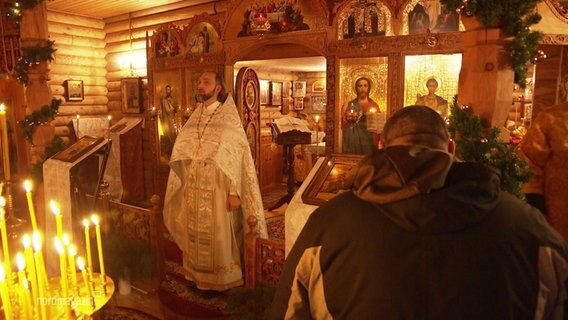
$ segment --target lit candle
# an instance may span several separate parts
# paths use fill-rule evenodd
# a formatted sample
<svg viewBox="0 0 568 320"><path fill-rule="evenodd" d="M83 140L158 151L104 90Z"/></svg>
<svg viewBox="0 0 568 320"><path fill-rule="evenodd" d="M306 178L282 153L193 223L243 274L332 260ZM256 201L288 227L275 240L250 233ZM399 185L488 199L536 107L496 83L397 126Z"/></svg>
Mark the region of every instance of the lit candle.
<svg viewBox="0 0 568 320"><path fill-rule="evenodd" d="M33 314L33 307L32 307L30 294L29 287L29 283L27 277L24 275L22 283L23 284L22 291L22 296L23 312L25 315L25 319L31 319Z"/></svg>
<svg viewBox="0 0 568 320"><path fill-rule="evenodd" d="M12 284L11 281L11 274L12 270L11 269L9 249L8 242L6 222L5 211L4 207L6 203L5 198L0 196L0 230L2 242L2 246L5 266L4 264L6 274L8 279L7 284L10 288Z"/></svg>
<svg viewBox="0 0 568 320"><path fill-rule="evenodd" d="M56 223L57 237L62 240L63 232L63 227L62 216L60 210L55 201L51 200L50 202L50 206L53 213L55 215Z"/></svg>
<svg viewBox="0 0 568 320"><path fill-rule="evenodd" d="M12 304L10 300L9 294L8 287L6 283L6 274L3 266L1 264L0 266L0 298L1 296L4 311L5 319L7 320L11 320L12 318Z"/></svg>
<svg viewBox="0 0 568 320"><path fill-rule="evenodd" d="M69 269L71 276L71 287L76 288L77 288L77 277L75 263L75 257L77 253L77 249L75 245L71 244L68 247L68 263L70 270Z"/></svg>
<svg viewBox="0 0 568 320"><path fill-rule="evenodd" d="M90 243L89 221L88 219L84 219L83 221L85 236L86 251L87 261L87 271L91 276L92 268L91 246Z"/></svg>
<svg viewBox="0 0 568 320"><path fill-rule="evenodd" d="M84 259L82 257L78 257L77 260L77 266L80 271L82 274L83 280L85 284L85 286L87 290L87 296L90 298L94 297L93 296L90 281L89 283L89 278L85 269Z"/></svg>
<svg viewBox="0 0 568 320"><path fill-rule="evenodd" d="M40 299L38 302L40 306L41 316L40 320L47 319L46 314L46 305L43 300L44 297L47 290L47 277L42 252L41 243L41 239L40 235L38 231L34 231L32 234L32 245L33 245L36 270L36 274L38 283L38 294Z"/></svg>
<svg viewBox="0 0 568 320"><path fill-rule="evenodd" d="M26 265L25 259L21 252L17 252L16 259L18 269L18 273L19 293L22 309L20 315L23 313L25 319L27 319L29 314L29 306L26 302L26 296L28 291L26 287L27 281L25 277L25 273Z"/></svg>
<svg viewBox="0 0 568 320"><path fill-rule="evenodd" d="M7 133L8 129L6 117L6 108L4 104L0 104L0 127L1 133L2 155L2 159L4 174L4 181L11 181L10 172L9 146L9 142Z"/></svg>
<svg viewBox="0 0 568 320"><path fill-rule="evenodd" d="M38 285L36 272L36 268L34 259L33 250L31 247L31 239L28 234L24 234L23 239L24 253L26 261L29 283L30 281L32 301L36 301L39 296L38 293ZM37 304L34 304L34 313L38 314Z"/></svg>
<svg viewBox="0 0 568 320"><path fill-rule="evenodd" d="M93 223L95 226L96 239L99 258L99 262L101 275L103 281L106 285L106 278L104 262L103 256L102 243L100 228L99 220L98 216L94 215L92 215L91 219Z"/></svg>
<svg viewBox="0 0 568 320"><path fill-rule="evenodd" d="M79 114L76 115L77 124L76 135L78 139L80 136L79 130L80 116Z"/></svg>
<svg viewBox="0 0 568 320"><path fill-rule="evenodd" d="M65 250L61 241L59 237L54 238L56 250L59 255L60 265L60 276L61 294L64 299L69 297L68 285L67 278L67 266L66 255ZM65 315L64 319L69 319L69 304L65 303Z"/></svg>
<svg viewBox="0 0 568 320"><path fill-rule="evenodd" d="M32 194L31 192L32 188L31 181L29 180L25 180L24 183L24 188L26 192L28 207L30 215L30 219L32 227L32 230L38 230L37 222L36 220L35 211L32 198Z"/></svg>
<svg viewBox="0 0 568 320"><path fill-rule="evenodd" d="M63 297L65 298L69 296L68 294L67 273L67 264L65 251L62 243L60 239L56 237L55 237L54 241L57 253L59 254L60 264L60 281L62 292Z"/></svg>

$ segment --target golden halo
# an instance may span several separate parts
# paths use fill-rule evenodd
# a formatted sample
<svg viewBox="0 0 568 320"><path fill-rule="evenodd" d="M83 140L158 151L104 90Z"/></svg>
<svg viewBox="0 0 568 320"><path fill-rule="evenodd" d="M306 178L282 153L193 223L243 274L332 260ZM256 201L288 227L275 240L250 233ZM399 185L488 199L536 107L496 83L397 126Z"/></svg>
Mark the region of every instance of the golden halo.
<svg viewBox="0 0 568 320"><path fill-rule="evenodd" d="M427 92L428 92L427 82L432 79L436 80L438 84L437 90L441 90L440 89L442 86L442 81L439 77L433 76L429 76L423 81L423 85L422 86L426 93Z"/></svg>

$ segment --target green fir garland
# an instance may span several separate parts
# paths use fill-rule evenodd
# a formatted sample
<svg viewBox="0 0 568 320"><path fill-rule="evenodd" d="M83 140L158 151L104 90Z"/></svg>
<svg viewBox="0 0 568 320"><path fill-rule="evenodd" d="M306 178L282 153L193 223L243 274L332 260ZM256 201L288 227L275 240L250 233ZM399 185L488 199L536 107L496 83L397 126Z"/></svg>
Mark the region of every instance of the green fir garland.
<svg viewBox="0 0 568 320"><path fill-rule="evenodd" d="M53 49L54 41L48 40L44 46L38 45L31 47L22 47L22 57L17 61L14 72L19 83L27 85L29 80L28 73L29 68L34 68L40 64L41 62L48 61L50 62L54 60L53 54L58 49Z"/></svg>
<svg viewBox="0 0 568 320"><path fill-rule="evenodd" d="M62 100L53 98L50 105L46 105L42 106L40 110L34 111L19 122L20 127L25 140L31 144L33 144L33 135L38 126L43 125L54 119L55 116L58 112L59 107Z"/></svg>
<svg viewBox="0 0 568 320"><path fill-rule="evenodd" d="M440 2L450 10L454 10L461 14L477 17L485 27L500 27L505 36L512 36L513 38L510 48L511 62L511 66L515 73L515 82L519 84L522 88L526 88L526 81L529 63L533 60L537 53L538 43L542 36L540 32L532 31L531 26L538 23L542 18L536 11L536 5L542 0L440 0Z"/></svg>
<svg viewBox="0 0 568 320"><path fill-rule="evenodd" d="M512 194L521 199L525 198L522 189L523 184L531 180L532 174L527 164L516 152L512 145L501 142L499 138L500 132L498 128L492 127L486 131L482 124L480 117L474 116L471 108L467 106L460 107L455 101L454 103L449 121L449 130L452 138L456 143L456 154L458 158L464 161L482 163L492 166L500 170L501 174L501 189L507 191Z"/></svg>

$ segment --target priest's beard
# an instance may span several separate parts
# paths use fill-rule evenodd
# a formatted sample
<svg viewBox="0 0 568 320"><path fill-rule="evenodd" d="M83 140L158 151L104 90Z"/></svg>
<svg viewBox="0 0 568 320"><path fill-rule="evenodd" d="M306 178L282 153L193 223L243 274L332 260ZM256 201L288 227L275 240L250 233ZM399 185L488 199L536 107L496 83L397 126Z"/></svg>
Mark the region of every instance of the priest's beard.
<svg viewBox="0 0 568 320"><path fill-rule="evenodd" d="M214 89L208 93L207 92L203 93L198 93L196 96L196 98L197 102L202 103L208 100L213 97L215 93L215 89Z"/></svg>

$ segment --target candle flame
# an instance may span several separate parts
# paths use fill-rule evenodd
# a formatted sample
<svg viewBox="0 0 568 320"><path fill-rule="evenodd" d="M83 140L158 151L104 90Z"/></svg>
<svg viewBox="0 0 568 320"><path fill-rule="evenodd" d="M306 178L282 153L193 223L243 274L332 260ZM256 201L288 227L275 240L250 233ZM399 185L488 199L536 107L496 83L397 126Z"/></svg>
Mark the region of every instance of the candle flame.
<svg viewBox="0 0 568 320"><path fill-rule="evenodd" d="M2 104L4 103L0 104L0 112L5 112L6 108L4 104Z"/></svg>
<svg viewBox="0 0 568 320"><path fill-rule="evenodd" d="M50 207L54 215L56 215L56 216L60 214L60 210L56 202L52 200L50 200Z"/></svg>
<svg viewBox="0 0 568 320"><path fill-rule="evenodd" d="M97 226L99 223L99 217L97 215L93 214L91 217L91 219L94 225Z"/></svg>
<svg viewBox="0 0 568 320"><path fill-rule="evenodd" d="M113 116L109 115L107 117L109 122L110 120L111 122L112 117Z"/></svg>
<svg viewBox="0 0 568 320"><path fill-rule="evenodd" d="M76 261L77 266L78 268L81 272L85 269L85 265L84 260L82 257L78 257Z"/></svg>
<svg viewBox="0 0 568 320"><path fill-rule="evenodd" d="M30 180L25 180L24 183L24 188L26 192L31 192L32 188L32 185Z"/></svg>
<svg viewBox="0 0 568 320"><path fill-rule="evenodd" d="M6 201L4 197L0 196L0 207L4 208L6 204Z"/></svg>
<svg viewBox="0 0 568 320"><path fill-rule="evenodd" d="M89 227L89 220L87 219L83 219L82 224L83 222L84 227L87 228Z"/></svg>
<svg viewBox="0 0 568 320"><path fill-rule="evenodd" d="M28 234L24 234L22 239L23 245L25 249L29 248L31 245L31 239L29 235Z"/></svg>
<svg viewBox="0 0 568 320"><path fill-rule="evenodd" d="M59 254L63 254L64 253L64 249L60 239L57 237L55 237L54 240L55 245L57 253Z"/></svg>
<svg viewBox="0 0 568 320"><path fill-rule="evenodd" d="M16 256L16 260L18 268L18 271L22 271L25 269L26 265L25 259L21 252L18 252Z"/></svg>
<svg viewBox="0 0 568 320"><path fill-rule="evenodd" d="M62 236L62 239L61 239L64 246L69 246L70 242L69 235L66 233L65 232Z"/></svg>
<svg viewBox="0 0 568 320"><path fill-rule="evenodd" d="M372 113L378 112L377 111L377 109L373 107L373 109L372 107L369 111Z"/></svg>
<svg viewBox="0 0 568 320"><path fill-rule="evenodd" d="M77 253L77 249L75 245L71 244L70 244L68 248L68 254L71 256L75 256Z"/></svg>
<svg viewBox="0 0 568 320"><path fill-rule="evenodd" d="M78 113L76 116L77 121L78 120L80 119L80 115Z"/></svg>
<svg viewBox="0 0 568 320"><path fill-rule="evenodd" d="M40 232L34 231L32 235L32 241L35 253L41 251L41 237L39 233Z"/></svg>
<svg viewBox="0 0 568 320"><path fill-rule="evenodd" d="M318 122L319 122L320 117L318 116L320 115L316 115L315 117L315 121Z"/></svg>

